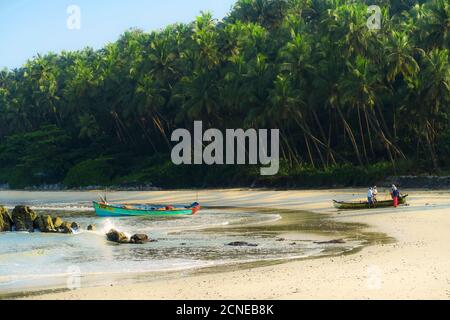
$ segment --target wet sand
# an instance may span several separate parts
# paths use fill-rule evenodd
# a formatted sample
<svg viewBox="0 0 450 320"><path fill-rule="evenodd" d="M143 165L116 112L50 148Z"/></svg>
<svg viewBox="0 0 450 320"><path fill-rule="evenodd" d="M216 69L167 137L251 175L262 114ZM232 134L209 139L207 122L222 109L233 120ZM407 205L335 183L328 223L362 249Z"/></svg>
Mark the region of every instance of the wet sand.
<svg viewBox="0 0 450 320"><path fill-rule="evenodd" d="M365 196L365 190L348 189L343 190L289 191L223 190L203 190L199 192L199 201L206 206L231 206L307 210L328 215L337 221L369 224L369 231L381 232L395 238L395 242L374 244L354 254L290 262L282 264L238 270L187 276L181 278L129 284L86 288L30 297L34 299L235 299L450 299L450 191L402 190L410 194L409 200L410 206L403 207L339 212L332 207L331 199L347 200ZM196 194L191 191L148 192L154 203L169 198L178 203L190 202ZM143 192L130 201L138 202L147 195ZM380 191L380 200L387 193Z"/></svg>

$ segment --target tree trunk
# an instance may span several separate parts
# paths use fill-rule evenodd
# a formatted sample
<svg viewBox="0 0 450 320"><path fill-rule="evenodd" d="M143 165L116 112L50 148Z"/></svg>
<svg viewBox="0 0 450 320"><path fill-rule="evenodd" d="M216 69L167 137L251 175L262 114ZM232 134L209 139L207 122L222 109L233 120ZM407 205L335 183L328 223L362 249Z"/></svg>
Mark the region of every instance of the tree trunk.
<svg viewBox="0 0 450 320"><path fill-rule="evenodd" d="M323 141L327 141L326 135L321 123L317 115L317 114L313 108L311 108L313 116L319 128ZM328 141L327 145L326 143L327 151L327 157L326 166L328 166L329 159L331 158L331 159L335 165L336 163L331 150L329 140Z"/></svg>
<svg viewBox="0 0 450 320"><path fill-rule="evenodd" d="M369 139L369 142L371 150L372 156L376 155L375 154L373 146L372 136L369 124L367 109L364 110L366 124L367 128L368 135Z"/></svg>
<svg viewBox="0 0 450 320"><path fill-rule="evenodd" d="M349 136L355 151L357 158L358 162L362 167L363 163L361 159L361 157L356 141L350 126L349 125L345 119L344 114L343 116L342 111L338 105L337 108L337 109L340 116L342 120L344 127L347 132Z"/></svg>
<svg viewBox="0 0 450 320"><path fill-rule="evenodd" d="M425 135L427 142L428 147L432 161L434 170L437 171L439 171L439 167L437 158L434 147L433 146L432 140L430 136L430 132L431 126L429 122L427 120L427 127L425 131Z"/></svg>
<svg viewBox="0 0 450 320"><path fill-rule="evenodd" d="M363 152L366 164L368 165L369 164L366 147L365 142L365 136L364 136L362 124L360 112L360 108L358 106L357 108L358 120L359 124L361 139L363 148Z"/></svg>
<svg viewBox="0 0 450 320"><path fill-rule="evenodd" d="M312 167L315 168L315 166L313 158L309 144L306 134L304 134L305 143L307 148L308 153Z"/></svg>

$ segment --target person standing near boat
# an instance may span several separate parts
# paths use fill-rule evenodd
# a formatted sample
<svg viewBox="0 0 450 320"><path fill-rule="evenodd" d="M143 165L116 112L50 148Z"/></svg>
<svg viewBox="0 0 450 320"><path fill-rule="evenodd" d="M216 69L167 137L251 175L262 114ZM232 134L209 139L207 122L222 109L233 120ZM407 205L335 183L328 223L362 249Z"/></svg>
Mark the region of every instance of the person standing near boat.
<svg viewBox="0 0 450 320"><path fill-rule="evenodd" d="M374 204L374 196L372 187L370 187L368 191L367 197L368 201L369 207L372 207Z"/></svg>
<svg viewBox="0 0 450 320"><path fill-rule="evenodd" d="M377 197L378 193L377 186L374 186L373 189L373 202L376 203L377 201Z"/></svg>
<svg viewBox="0 0 450 320"><path fill-rule="evenodd" d="M394 185L392 185L391 195L393 200L394 207L397 208L398 206L400 194L400 192L396 186Z"/></svg>

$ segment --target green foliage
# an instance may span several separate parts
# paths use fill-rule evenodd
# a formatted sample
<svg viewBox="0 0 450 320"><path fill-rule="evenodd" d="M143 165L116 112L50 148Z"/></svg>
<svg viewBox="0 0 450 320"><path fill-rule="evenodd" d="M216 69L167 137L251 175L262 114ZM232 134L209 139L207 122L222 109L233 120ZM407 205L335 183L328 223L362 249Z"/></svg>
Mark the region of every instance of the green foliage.
<svg viewBox="0 0 450 320"><path fill-rule="evenodd" d="M440 156L440 158L448 161L448 160L450 157L450 129L447 129L447 130L443 132L439 139L438 146L438 153Z"/></svg>
<svg viewBox="0 0 450 320"><path fill-rule="evenodd" d="M112 162L113 158L103 157L102 158L92 159L83 161L77 164L70 169L64 179L64 184L69 187L88 186L106 186L111 184L112 179L115 172L115 169Z"/></svg>
<svg viewBox="0 0 450 320"><path fill-rule="evenodd" d="M368 166L341 165L329 167L325 169L319 169L308 166L298 166L283 170L282 174L272 177L261 178L258 182L262 186L303 188L316 187L331 187L369 186L383 181L388 177L394 175L399 175L410 174L413 164L406 162L399 162L395 168L390 162L381 162ZM416 174L420 173L416 167Z"/></svg>
<svg viewBox="0 0 450 320"><path fill-rule="evenodd" d="M243 186L253 182L258 177L259 169L254 166L217 166L211 167L204 165L198 165L194 166L186 165L175 165L170 161L166 161L171 155L159 155L143 159L139 159L134 167L130 168L130 174L116 177L113 182L114 185L142 185L150 183L155 186L167 188L213 187L228 186Z"/></svg>
<svg viewBox="0 0 450 320"><path fill-rule="evenodd" d="M67 145L69 145L70 139L68 135L62 130L53 125L48 125L40 128L39 130L27 133L17 134L8 137L5 142L0 145L0 176L2 180L14 187L22 187L35 184L60 182L64 175L69 165L68 150Z"/></svg>
<svg viewBox="0 0 450 320"><path fill-rule="evenodd" d="M190 24L177 24L149 33L134 29L128 30L116 41L99 50L88 49L36 56L19 69L0 71L0 183L7 182L14 186L63 181L69 186L117 183L151 183L162 186L211 186L260 183L277 185L280 180L295 185L347 185L362 184L399 171L402 163L414 163L410 172L450 170L448 143L450 93L449 28L450 6L447 0L376 0L359 1L337 0L239 0L226 18L216 22L209 13L203 13ZM256 167L238 167L174 166L169 161L171 131L180 128L192 128L193 120L203 120L204 128L280 128L282 167L278 177L260 178ZM383 16L381 30L368 30L366 23L370 15L366 9L373 4L380 5Z"/></svg>

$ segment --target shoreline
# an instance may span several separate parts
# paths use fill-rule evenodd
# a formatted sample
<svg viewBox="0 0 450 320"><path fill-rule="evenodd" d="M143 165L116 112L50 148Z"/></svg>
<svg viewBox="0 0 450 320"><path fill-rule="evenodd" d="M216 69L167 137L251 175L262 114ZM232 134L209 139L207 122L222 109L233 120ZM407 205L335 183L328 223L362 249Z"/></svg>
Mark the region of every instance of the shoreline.
<svg viewBox="0 0 450 320"><path fill-rule="evenodd" d="M9 184L0 183L0 191L18 191L41 192L62 192L66 191L73 192L87 192L91 191L104 192L105 189L114 192L140 192L163 191L188 191L193 189L187 188L165 188L153 185L152 183L145 183L132 185L120 184L109 186L104 186L92 185L69 188L64 186L62 182L59 183L28 186L20 189L9 188ZM381 186L386 185L386 186L394 184L402 188L422 190L432 190L437 191L450 189L450 175L418 174L420 175L405 175L389 176L384 178L376 183ZM251 189L254 190L284 190L297 191L320 190L343 189L348 189L352 188L356 189L366 187L359 185L334 185L326 184L308 187L297 186L290 183L272 184L256 183L255 186L249 187L237 185L233 186L204 187L196 189L197 190Z"/></svg>
<svg viewBox="0 0 450 320"><path fill-rule="evenodd" d="M183 276L193 276L203 274L213 274L233 270L243 270L251 268L275 265L289 262L326 257L333 257L358 252L364 247L376 242L388 242L393 240L382 234L373 235L364 231L367 226L363 225L331 222L326 215L287 209L274 211L268 209L246 208L222 208L232 210L237 214L243 212L253 212L259 215L270 215L279 216L272 219L243 225L232 224L225 226L214 225L203 229L203 232L219 235L229 233L241 235L239 240L248 241L250 237L255 240L250 234L273 238L277 243L284 243L288 246L314 246L323 242L341 239L346 241L333 244L322 244L314 250L308 253L304 251L277 257L269 257L251 258L241 261L223 261L211 264L204 260L204 265L171 270L123 272L105 273L99 272L83 273L80 278L83 287L95 287L119 283L124 284L128 283L132 284L144 280L144 282L179 278ZM67 291L66 284L69 274L56 274L54 275L45 275L39 279L34 279L35 283L25 287L6 288L0 295L0 299L8 299L27 298L43 294Z"/></svg>
<svg viewBox="0 0 450 320"><path fill-rule="evenodd" d="M304 260L247 269L206 274L192 275L175 279L119 285L82 288L77 290L31 296L35 299L214 299L450 299L450 236L448 230L450 223L450 191L427 191L401 190L410 194L409 207L338 212L331 206L331 199L345 200L353 198L357 195L364 195L364 190L352 189L296 191L278 191L240 190L219 190L201 191L200 201L209 206L217 206L220 202L239 207L253 207L295 209L327 214L333 220L345 222L369 224L368 231L381 232L396 239L395 243L371 245L354 254ZM179 202L192 196L192 191L152 191L152 198L160 199L169 197Z"/></svg>

